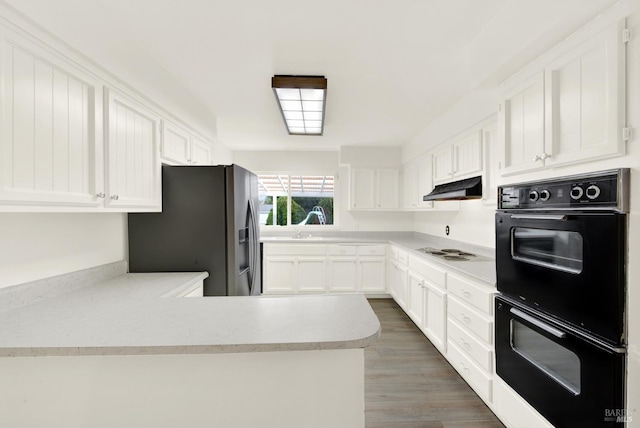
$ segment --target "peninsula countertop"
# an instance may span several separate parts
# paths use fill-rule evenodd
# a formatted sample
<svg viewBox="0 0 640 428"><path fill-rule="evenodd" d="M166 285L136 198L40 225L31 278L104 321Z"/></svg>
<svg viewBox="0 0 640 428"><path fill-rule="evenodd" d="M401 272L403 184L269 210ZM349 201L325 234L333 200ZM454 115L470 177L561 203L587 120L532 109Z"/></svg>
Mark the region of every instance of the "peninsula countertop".
<svg viewBox="0 0 640 428"><path fill-rule="evenodd" d="M241 297L178 297L186 289L207 277L207 272L197 273L122 273L93 284L76 286L58 293L49 293L43 297L31 286L29 302L0 306L0 357L23 356L119 355L228 353L365 348L379 337L380 323L363 295L267 296ZM0 292L0 299L16 301L15 290Z"/></svg>

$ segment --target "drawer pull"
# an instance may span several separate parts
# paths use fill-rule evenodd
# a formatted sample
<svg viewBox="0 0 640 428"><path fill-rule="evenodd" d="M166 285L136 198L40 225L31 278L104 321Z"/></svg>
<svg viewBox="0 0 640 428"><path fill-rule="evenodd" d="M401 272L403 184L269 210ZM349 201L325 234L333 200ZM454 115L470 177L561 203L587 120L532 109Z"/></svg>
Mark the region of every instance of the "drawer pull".
<svg viewBox="0 0 640 428"><path fill-rule="evenodd" d="M465 342L464 338L460 338L460 342L465 349L471 349L471 345L466 341Z"/></svg>
<svg viewBox="0 0 640 428"><path fill-rule="evenodd" d="M469 299L471 297L471 293L463 289L460 289L461 294L466 298Z"/></svg>
<svg viewBox="0 0 640 428"><path fill-rule="evenodd" d="M470 324L471 320L470 318L463 313L461 313L461 317L465 323Z"/></svg>
<svg viewBox="0 0 640 428"><path fill-rule="evenodd" d="M468 373L470 372L469 368L467 368L465 364L463 363L465 362L460 362L460 364L462 368L463 372Z"/></svg>

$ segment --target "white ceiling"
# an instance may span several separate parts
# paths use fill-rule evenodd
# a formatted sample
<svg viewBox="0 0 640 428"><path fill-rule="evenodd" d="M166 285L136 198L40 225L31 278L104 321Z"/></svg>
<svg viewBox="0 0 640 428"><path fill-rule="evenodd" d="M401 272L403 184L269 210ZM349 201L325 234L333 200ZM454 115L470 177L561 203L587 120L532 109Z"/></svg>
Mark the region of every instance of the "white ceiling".
<svg viewBox="0 0 640 428"><path fill-rule="evenodd" d="M174 105L210 122L217 118L217 138L234 150L312 150L335 149L342 145L399 145L407 141L477 85L491 85L577 29L616 0L326 0L314 2L303 0L4 0L8 4L123 79L140 87L148 96L159 92ZM269 83L274 74L304 74L323 75L328 79L327 109L324 137L288 136Z"/></svg>

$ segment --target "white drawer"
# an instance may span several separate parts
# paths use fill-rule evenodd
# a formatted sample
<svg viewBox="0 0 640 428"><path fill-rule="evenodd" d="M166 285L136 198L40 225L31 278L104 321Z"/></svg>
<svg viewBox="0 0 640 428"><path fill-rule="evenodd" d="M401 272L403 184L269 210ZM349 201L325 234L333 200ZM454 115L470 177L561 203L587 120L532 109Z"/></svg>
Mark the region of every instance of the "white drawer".
<svg viewBox="0 0 640 428"><path fill-rule="evenodd" d="M453 366L486 403L491 403L492 399L492 377L483 370L466 355L462 352L456 343L451 340L448 340L447 358Z"/></svg>
<svg viewBox="0 0 640 428"><path fill-rule="evenodd" d="M495 290L489 287L474 283L468 280L450 273L447 279L447 288L449 292L460 298L460 300L473 306L479 309L490 316L493 312L493 294Z"/></svg>
<svg viewBox="0 0 640 428"><path fill-rule="evenodd" d="M359 245L357 248L357 254L360 256L386 256L386 245L375 244L373 245Z"/></svg>
<svg viewBox="0 0 640 428"><path fill-rule="evenodd" d="M317 244L267 244L265 249L266 255L287 255L291 256L304 255L326 255L327 245Z"/></svg>
<svg viewBox="0 0 640 428"><path fill-rule="evenodd" d="M447 323L447 329L448 339L456 343L463 352L469 356L482 368L488 372L492 372L493 362L493 351L488 347L465 330L451 318L448 318Z"/></svg>
<svg viewBox="0 0 640 428"><path fill-rule="evenodd" d="M493 322L490 317L481 314L475 310L459 301L456 297L449 296L448 300L447 311L448 317L455 319L458 323L475 334L479 338L483 340L487 344L491 345L493 342Z"/></svg>
<svg viewBox="0 0 640 428"><path fill-rule="evenodd" d="M447 272L419 258L414 256L409 256L409 265L410 269L417 273L421 276L426 279L430 282L444 289L446 288L446 278Z"/></svg>
<svg viewBox="0 0 640 428"><path fill-rule="evenodd" d="M328 254L331 255L355 256L357 252L357 247L353 245L330 245L328 248Z"/></svg>

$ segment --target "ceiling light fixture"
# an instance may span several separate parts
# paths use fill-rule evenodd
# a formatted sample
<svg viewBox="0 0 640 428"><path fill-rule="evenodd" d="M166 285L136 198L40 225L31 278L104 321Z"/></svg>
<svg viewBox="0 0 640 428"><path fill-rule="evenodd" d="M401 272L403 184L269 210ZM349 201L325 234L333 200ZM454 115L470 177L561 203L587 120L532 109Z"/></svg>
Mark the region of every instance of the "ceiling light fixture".
<svg viewBox="0 0 640 428"><path fill-rule="evenodd" d="M323 134L324 124L324 114L326 101L327 79L323 76L310 76L276 75L272 77L272 87L289 134L294 135L314 135L319 136Z"/></svg>

